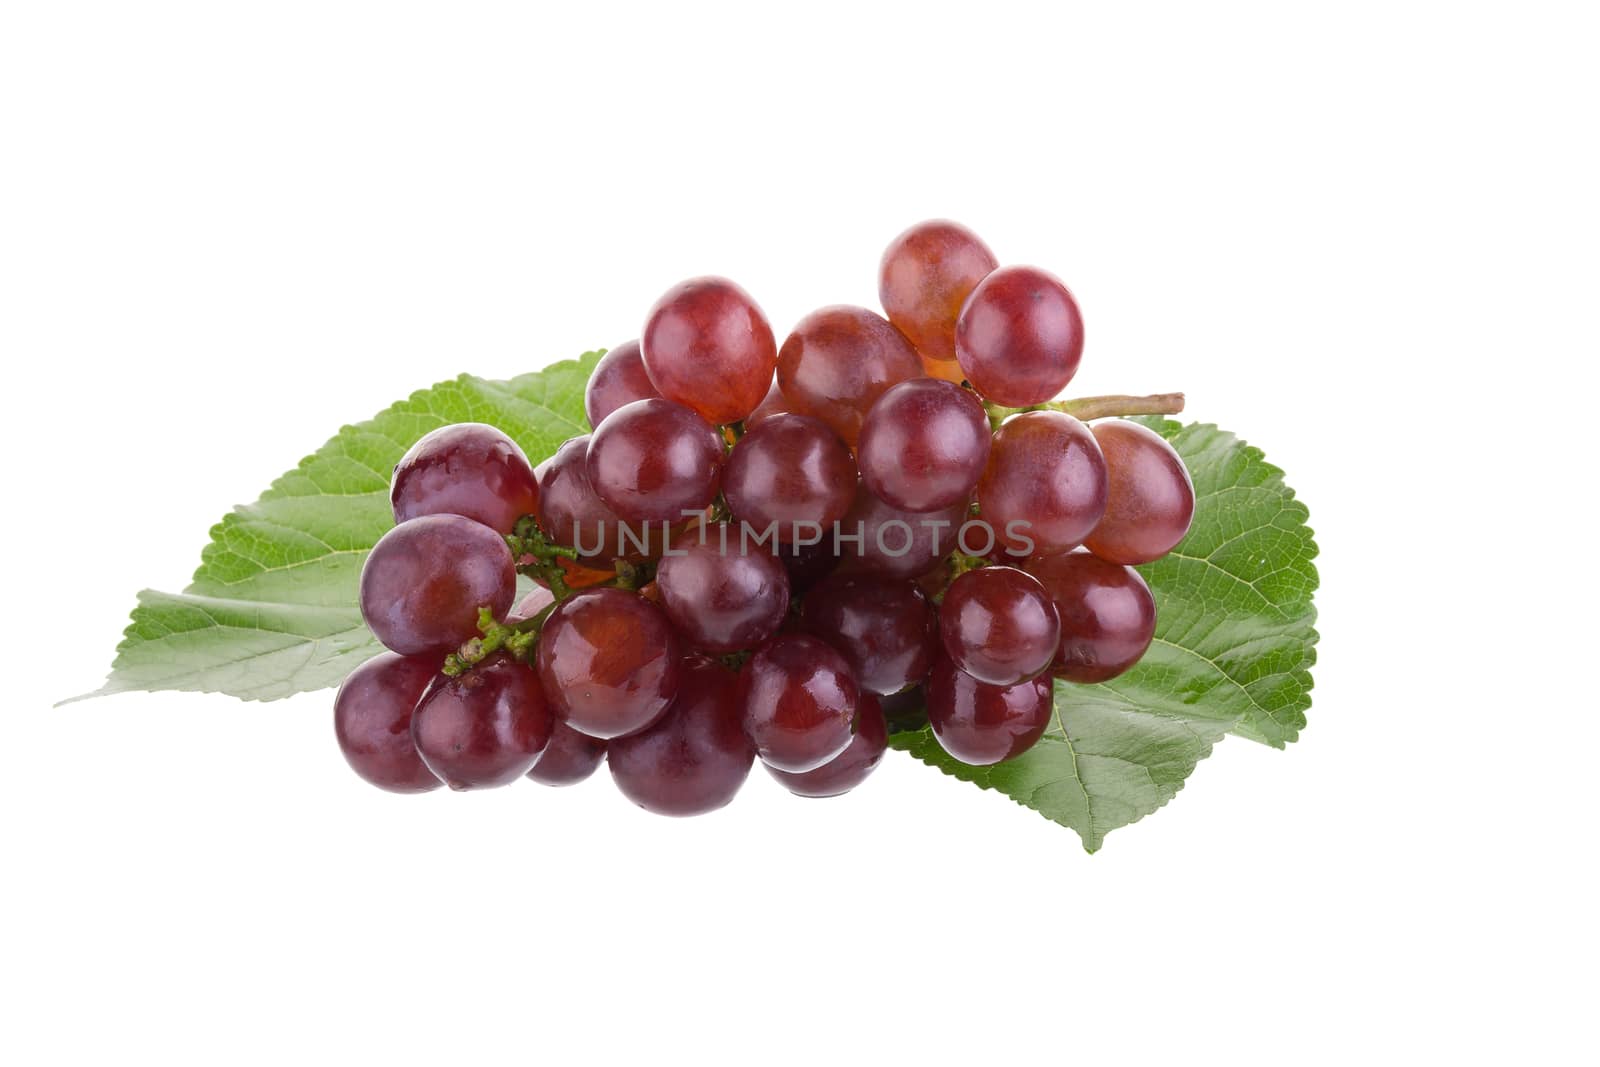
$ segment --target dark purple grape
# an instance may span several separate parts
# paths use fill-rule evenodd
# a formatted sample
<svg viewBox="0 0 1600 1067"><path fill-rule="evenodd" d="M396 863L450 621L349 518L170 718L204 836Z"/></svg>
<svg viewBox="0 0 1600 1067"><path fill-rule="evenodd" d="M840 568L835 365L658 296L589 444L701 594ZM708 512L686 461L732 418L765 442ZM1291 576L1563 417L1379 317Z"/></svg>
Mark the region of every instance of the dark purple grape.
<svg viewBox="0 0 1600 1067"><path fill-rule="evenodd" d="M412 518L437 514L454 514L473 519L503 534L511 533L518 519L538 511L538 486L533 471L521 449L503 431L477 422L443 426L422 437L395 466L391 484L391 503L395 521L400 524Z"/></svg>
<svg viewBox="0 0 1600 1067"><path fill-rule="evenodd" d="M1047 590L1037 579L1019 569L1008 567L984 567L961 575L947 589L939 612L943 647L957 667L988 685L1009 686L1047 671L1056 653L1061 634L1057 613Z"/></svg>
<svg viewBox="0 0 1600 1067"><path fill-rule="evenodd" d="M981 396L1001 406L1022 407L1051 400L1072 380L1080 362L1084 336L1082 318L1071 294L1058 278L1035 267L1013 266L992 271L972 292L961 311L956 333L957 356L964 375Z"/></svg>
<svg viewBox="0 0 1600 1067"><path fill-rule="evenodd" d="M820 639L800 634L781 634L756 653L744 667L741 698L745 731L764 762L778 769L797 773L816 769L844 751L852 737L852 725L859 707L860 691L843 656Z"/></svg>
<svg viewBox="0 0 1600 1067"><path fill-rule="evenodd" d="M641 555L636 545L641 541L654 548L659 536L648 531L631 530L636 539L630 540L624 522L595 493L589 480L587 458L590 436L584 435L566 441L547 462L541 465L539 528L555 543L576 549L584 562L596 568L607 566L618 559Z"/></svg>
<svg viewBox="0 0 1600 1067"><path fill-rule="evenodd" d="M547 786L566 786L582 782L592 775L606 756L607 742L586 735L557 720L554 725L549 743L525 776L531 780Z"/></svg>
<svg viewBox="0 0 1600 1067"><path fill-rule="evenodd" d="M1190 528L1195 508L1195 494L1192 480L1180 456L1164 438L1144 426L1123 420L1111 420L1098 423L1091 429L1106 459L1108 475L1108 498L1105 514L1083 545L1101 559L1123 564L1138 564L1156 561L1179 544Z"/></svg>
<svg viewBox="0 0 1600 1067"><path fill-rule="evenodd" d="M828 529L819 543L804 545L778 545L777 557L787 573L791 596L803 595L831 574L838 568L840 561L835 549L833 533Z"/></svg>
<svg viewBox="0 0 1600 1067"><path fill-rule="evenodd" d="M516 570L504 537L482 524L457 515L433 515L412 519L393 528L378 541L368 557L361 573L359 597L361 611L368 626L383 645L405 655L449 651L478 634L478 611L485 606L499 619L510 609L515 595Z"/></svg>
<svg viewBox="0 0 1600 1067"><path fill-rule="evenodd" d="M659 396L644 367L638 341L629 341L606 352L597 363L587 383L585 393L585 410L591 428L597 428L606 417L618 408L635 401Z"/></svg>
<svg viewBox="0 0 1600 1067"><path fill-rule="evenodd" d="M1136 664L1152 643L1156 621L1155 601L1144 579L1130 567L1108 562L1082 551L1033 560L1026 567L1048 590L1061 622L1061 641L1051 670L1058 676L1078 683L1099 683L1118 676Z"/></svg>
<svg viewBox="0 0 1600 1067"><path fill-rule="evenodd" d="M956 323L963 304L975 287L998 265L995 256L973 232L957 223L945 220L931 220L917 224L899 235L884 252L880 266L879 295L887 316L927 360L947 362L956 360Z"/></svg>
<svg viewBox="0 0 1600 1067"><path fill-rule="evenodd" d="M712 424L723 425L743 419L758 407L771 383L776 361L776 343L765 314L742 288L725 278L701 277L682 282L667 291L650 310L641 341L643 360L651 381L662 397L691 408Z"/></svg>
<svg viewBox="0 0 1600 1067"><path fill-rule="evenodd" d="M579 593L561 602L543 625L536 656L539 677L558 716L574 728L593 737L609 739L645 728L665 711L679 685L679 640L660 608L637 593L603 587Z"/></svg>
<svg viewBox="0 0 1600 1067"><path fill-rule="evenodd" d="M356 668L343 682L334 701L335 732L341 751L352 769L365 781L395 793L421 793L437 788L442 783L423 763L412 740L411 721L416 705L440 666L438 656L406 656L384 651Z"/></svg>
<svg viewBox="0 0 1600 1067"><path fill-rule="evenodd" d="M821 419L849 444L854 446L866 413L882 393L894 384L923 374L920 361L909 341L884 318L864 308L840 305L823 308L801 319L778 353L778 382L792 411Z"/></svg>
<svg viewBox="0 0 1600 1067"><path fill-rule="evenodd" d="M880 699L880 703L886 722L890 734L920 729L928 724L925 685L919 684Z"/></svg>
<svg viewBox="0 0 1600 1067"><path fill-rule="evenodd" d="M804 416L787 414L772 417L743 437L730 453L723 475L723 490L732 514L759 535L772 528L778 540L787 544L832 534L832 526L849 508L856 486L856 466L848 448L823 422Z"/></svg>
<svg viewBox="0 0 1600 1067"><path fill-rule="evenodd" d="M839 554L849 562L848 569L901 578L914 578L932 571L956 549L958 533L968 517L968 503L963 501L944 509L923 513L908 512L888 504L863 485L858 487L852 506L839 524L838 542Z"/></svg>
<svg viewBox="0 0 1600 1067"><path fill-rule="evenodd" d="M788 612L790 592L787 575L781 563L765 547L746 544L738 527L713 523L665 555L656 571L656 583L664 613L691 647L721 654L755 647L776 633Z"/></svg>
<svg viewBox="0 0 1600 1067"><path fill-rule="evenodd" d="M877 768L887 748L887 732L883 712L877 697L864 693L861 697L853 738L844 751L820 767L808 772L793 773L766 766L769 773L795 795L807 797L832 797L845 793L860 784Z"/></svg>
<svg viewBox="0 0 1600 1067"><path fill-rule="evenodd" d="M973 766L991 765L1019 755L1038 742L1051 721L1053 710L1050 676L1044 675L1008 687L988 685L959 670L947 657L939 657L926 685L929 719L938 742L952 757Z"/></svg>
<svg viewBox="0 0 1600 1067"><path fill-rule="evenodd" d="M604 503L626 522L677 524L708 509L717 496L725 451L721 434L689 408L661 399L647 399L628 404L609 415L591 437L586 460L590 484Z"/></svg>
<svg viewBox="0 0 1600 1067"><path fill-rule="evenodd" d="M1106 463L1092 433L1081 421L1056 411L1032 411L1010 418L995 434L988 465L976 491L981 515L993 530L998 544L1017 559L1061 553L1079 545L1093 530L1105 512L1107 493Z"/></svg>
<svg viewBox="0 0 1600 1067"><path fill-rule="evenodd" d="M862 481L880 498L894 507L909 511L927 512L969 501L986 464L991 446L992 428L981 404L969 390L935 378L917 378L894 385L881 396L866 415L856 449Z"/></svg>
<svg viewBox="0 0 1600 1067"><path fill-rule="evenodd" d="M522 778L547 746L555 722L533 669L503 653L496 653L456 678L438 676L421 699L412 720L412 738L422 759L433 773L455 790L500 787Z"/></svg>
<svg viewBox="0 0 1600 1067"><path fill-rule="evenodd" d="M804 599L802 621L807 632L823 639L846 658L861 689L886 696L922 680L930 669L939 645L934 613L925 595L911 581L864 575L835 575L811 591Z"/></svg>
<svg viewBox="0 0 1600 1067"><path fill-rule="evenodd" d="M693 816L725 807L747 779L755 753L740 724L737 677L716 662L692 656L684 662L682 682L673 703L657 723L642 731L611 741L607 761L618 788L637 805L654 813L673 816Z"/></svg>

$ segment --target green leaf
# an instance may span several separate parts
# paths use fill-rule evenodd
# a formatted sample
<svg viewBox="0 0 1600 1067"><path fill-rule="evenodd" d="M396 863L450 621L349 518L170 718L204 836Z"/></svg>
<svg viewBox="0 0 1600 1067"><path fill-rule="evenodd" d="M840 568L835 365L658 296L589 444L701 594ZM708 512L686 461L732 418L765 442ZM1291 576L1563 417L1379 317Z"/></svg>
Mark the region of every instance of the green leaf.
<svg viewBox="0 0 1600 1067"><path fill-rule="evenodd" d="M269 700L336 685L356 666L381 649L362 623L357 603L358 576L368 550L393 523L387 497L391 469L411 445L431 428L471 420L497 426L518 442L535 464L550 455L567 438L588 431L583 408L584 385L601 352L502 382L464 376L418 392L366 422L344 428L324 446L278 480L253 504L236 509L214 527L191 585L181 594L142 592L106 683L95 695L134 690L181 690L225 693L246 699Z"/></svg>
<svg viewBox="0 0 1600 1067"><path fill-rule="evenodd" d="M1102 685L1055 684L1055 719L1041 742L1022 756L996 767L970 768L945 754L927 728L894 736L890 744L960 779L993 789L1078 832L1089 852L1099 848L1108 832L1146 816L1170 800L1215 743L1230 733L1282 748L1305 726L1315 654L1315 547L1305 509L1260 451L1211 425L1189 425L1153 418L1140 420L1170 440L1188 466L1196 486L1196 515L1190 533L1170 556L1140 569L1156 595L1158 618L1155 641L1143 660L1127 673Z"/></svg>

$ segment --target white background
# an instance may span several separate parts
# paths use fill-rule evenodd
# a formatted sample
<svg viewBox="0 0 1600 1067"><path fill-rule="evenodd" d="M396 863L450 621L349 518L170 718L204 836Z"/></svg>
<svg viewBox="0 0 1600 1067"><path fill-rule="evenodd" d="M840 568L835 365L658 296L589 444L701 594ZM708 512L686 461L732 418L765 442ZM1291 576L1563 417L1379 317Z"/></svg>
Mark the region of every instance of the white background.
<svg viewBox="0 0 1600 1067"><path fill-rule="evenodd" d="M1593 1054L1594 900L1593 459L1587 428L1596 382L1595 36L1575 5L1015 5L693 5L5 4L0 22L0 247L6 686L0 722L0 1058L12 1063L175 1062L833 1061L1123 1062L1574 1061ZM730 810L682 823L638 814L600 777L574 790L392 798L351 777L331 740L329 693L260 706L200 695L135 695L51 708L99 683L138 589L184 586L210 525L348 422L462 370L499 378L634 336L649 301L681 276L725 272L757 294L780 331L823 302L873 303L878 251L903 226L932 214L965 220L1005 259L1060 272L1084 307L1090 344L1074 392L1187 390L1191 412L1262 445L1308 503L1321 548L1320 654L1310 729L1285 753L1229 739L1170 806L1085 856L1071 832L895 755L859 793L835 802L794 801L758 770Z"/></svg>

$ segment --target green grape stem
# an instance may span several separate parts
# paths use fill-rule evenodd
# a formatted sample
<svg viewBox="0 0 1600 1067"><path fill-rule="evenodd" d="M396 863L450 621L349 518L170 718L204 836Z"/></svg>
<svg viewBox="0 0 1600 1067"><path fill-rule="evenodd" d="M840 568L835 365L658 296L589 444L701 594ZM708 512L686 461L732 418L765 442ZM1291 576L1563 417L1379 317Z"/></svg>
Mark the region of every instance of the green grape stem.
<svg viewBox="0 0 1600 1067"><path fill-rule="evenodd" d="M1139 396L1118 394L1053 401L1024 407L1006 407L986 402L985 408L992 426L997 429L1006 418L1022 412L1044 410L1059 411L1084 421L1104 418L1146 415L1169 415L1183 412L1186 397L1180 391Z"/></svg>

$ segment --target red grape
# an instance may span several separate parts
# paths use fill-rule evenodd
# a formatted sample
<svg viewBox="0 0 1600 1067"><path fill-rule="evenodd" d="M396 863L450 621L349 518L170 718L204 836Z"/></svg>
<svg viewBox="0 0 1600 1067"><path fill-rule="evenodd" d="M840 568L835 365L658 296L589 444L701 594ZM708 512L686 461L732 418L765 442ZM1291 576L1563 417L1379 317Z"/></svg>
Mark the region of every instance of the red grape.
<svg viewBox="0 0 1600 1067"><path fill-rule="evenodd" d="M841 305L823 308L803 318L785 342L778 354L778 379L781 391L793 411L821 419L853 447L866 413L882 393L896 383L922 375L921 364L909 341L885 319L865 308Z"/></svg>
<svg viewBox="0 0 1600 1067"><path fill-rule="evenodd" d="M726 424L746 418L761 402L771 381L776 361L775 340L768 320L747 292L725 278L703 277L682 282L667 291L650 310L641 341L643 361L650 379L662 397L691 408L712 424Z"/></svg>
<svg viewBox="0 0 1600 1067"><path fill-rule="evenodd" d="M974 289L961 312L956 335L958 361L966 377L979 394L996 404L1018 407L1042 403L1055 397L1073 377L1080 361L1084 336L1081 316L1072 295L1056 277L1038 268L1013 266L993 271Z"/></svg>
<svg viewBox="0 0 1600 1067"><path fill-rule="evenodd" d="M971 230L949 220L931 220L917 224L896 237L883 254L880 266L879 295L889 320L908 337L923 356L934 361L946 362L956 360L956 324L962 305L975 287L998 266L995 256Z"/></svg>
<svg viewBox="0 0 1600 1067"><path fill-rule="evenodd" d="M831 527L850 507L856 484L856 465L846 445L820 420L786 413L771 418L746 434L733 448L723 474L723 490L732 514L759 536L772 527L779 542L788 544L831 532Z"/></svg>
<svg viewBox="0 0 1600 1067"><path fill-rule="evenodd" d="M528 779L549 786L565 786L579 783L592 775L606 756L607 742L586 735L557 720L548 744L526 775Z"/></svg>
<svg viewBox="0 0 1600 1067"><path fill-rule="evenodd" d="M555 543L577 549L583 562L598 567L633 554L637 542L626 539L624 522L595 493L588 475L587 452L591 439L588 434L565 441L547 463L541 465L539 528ZM648 529L639 533L641 540L648 541L653 535Z"/></svg>
<svg viewBox="0 0 1600 1067"><path fill-rule="evenodd" d="M506 620L507 624L530 620L555 604L555 598L551 591L543 586L537 586L521 599L507 616Z"/></svg>
<svg viewBox="0 0 1600 1067"><path fill-rule="evenodd" d="M767 765L769 773L795 795L807 797L832 797L845 793L865 780L879 765L887 747L887 731L883 712L878 698L870 694L862 694L853 737L846 749L833 759L812 771L797 773L782 771Z"/></svg>
<svg viewBox="0 0 1600 1067"><path fill-rule="evenodd" d="M578 593L560 603L543 625L536 656L539 678L559 717L578 731L605 740L642 729L659 717L672 699L679 682L679 640L660 608L640 595L619 589L601 588Z"/></svg>
<svg viewBox="0 0 1600 1067"><path fill-rule="evenodd" d="M597 363L587 383L585 391L585 410L591 428L596 428L614 410L637 400L653 398L660 395L650 380L643 364L639 342L635 340L626 342L606 352Z"/></svg>
<svg viewBox="0 0 1600 1067"><path fill-rule="evenodd" d="M1083 544L1102 559L1126 565L1152 562L1174 549L1187 533L1194 514L1195 496L1192 480L1181 458L1164 438L1144 426L1123 420L1111 420L1094 424L1092 431L1105 457L1108 475L1108 497L1105 515Z"/></svg>
<svg viewBox="0 0 1600 1067"><path fill-rule="evenodd" d="M774 634L789 612L789 581L782 565L767 549L742 544L741 529L721 523L701 529L701 536L669 552L660 562L655 579L664 612L690 646L719 654L755 647Z"/></svg>
<svg viewBox="0 0 1600 1067"><path fill-rule="evenodd" d="M865 575L836 575L816 587L804 599L802 621L806 631L822 639L845 656L861 689L881 695L890 695L926 677L939 646L934 613L925 595L910 581Z"/></svg>
<svg viewBox="0 0 1600 1067"><path fill-rule="evenodd" d="M943 647L956 666L985 684L1008 686L1040 674L1049 668L1058 647L1062 630L1049 593L1036 578L1013 567L984 567L961 575L949 587L939 610Z"/></svg>
<svg viewBox="0 0 1600 1067"><path fill-rule="evenodd" d="M372 632L386 647L406 655L449 651L478 634L479 608L487 607L499 619L510 609L515 595L516 574L511 553L502 536L483 524L457 515L433 515L412 519L393 528L380 539L369 555L361 573L359 595L362 614Z"/></svg>
<svg viewBox="0 0 1600 1067"><path fill-rule="evenodd" d="M1008 687L988 685L959 670L947 657L941 657L934 667L926 686L929 719L938 742L952 757L973 766L991 765L1021 754L1037 742L1050 723L1053 712L1051 680L1047 674Z"/></svg>
<svg viewBox="0 0 1600 1067"><path fill-rule="evenodd" d="M439 669L438 656L405 656L385 651L357 667L343 682L334 701L335 732L342 753L353 770L365 781L395 793L419 793L437 788L442 783L423 763L412 740L411 723L415 706Z"/></svg>
<svg viewBox="0 0 1600 1067"><path fill-rule="evenodd" d="M538 512L538 487L533 471L521 449L501 431L485 424L465 423L440 427L421 438L396 465L391 484L391 503L396 523L431 514L454 514L473 519L503 534L510 534L519 518Z"/></svg>
<svg viewBox="0 0 1600 1067"><path fill-rule="evenodd" d="M968 516L968 503L963 500L945 509L924 513L910 512L895 508L883 501L863 485L858 488L850 510L839 524L839 553L850 561L850 569L901 578L913 578L928 573L956 549L958 533Z"/></svg>
<svg viewBox="0 0 1600 1067"><path fill-rule="evenodd" d="M1121 674L1138 662L1153 641L1156 617L1153 595L1142 577L1130 567L1108 562L1082 551L1033 560L1025 568L1046 586L1061 621L1061 642L1052 668L1056 675L1078 683L1100 683Z"/></svg>
<svg viewBox="0 0 1600 1067"><path fill-rule="evenodd" d="M989 457L992 433L987 415L975 395L959 386L931 378L917 378L897 384L884 392L866 415L857 444L857 456L862 480L879 498L899 509L927 512L969 500Z"/></svg>
<svg viewBox="0 0 1600 1067"><path fill-rule="evenodd" d="M744 426L747 431L755 428L775 415L788 413L789 407L775 378L764 399L744 420Z"/></svg>
<svg viewBox="0 0 1600 1067"><path fill-rule="evenodd" d="M844 751L851 741L853 724L860 702L859 688L843 655L819 639L800 634L781 634L757 652L744 667L741 691L744 727L759 756L772 767L798 773L816 769Z"/></svg>
<svg viewBox="0 0 1600 1067"><path fill-rule="evenodd" d="M429 769L453 789L491 788L511 783L524 775L549 743L554 721L533 669L503 653L496 653L456 678L439 676L420 700L412 721L412 736L418 752Z"/></svg>
<svg viewBox="0 0 1600 1067"><path fill-rule="evenodd" d="M594 493L623 520L643 524L677 523L708 508L717 496L724 453L723 441L718 431L687 407L662 399L645 399L628 404L610 414L591 435L587 456L587 471Z"/></svg>
<svg viewBox="0 0 1600 1067"><path fill-rule="evenodd" d="M993 530L998 544L1015 557L1057 554L1079 545L1093 530L1105 512L1107 492L1106 462L1092 433L1082 422L1058 411L1032 411L1010 418L995 434L988 465L976 491L981 515Z"/></svg>
<svg viewBox="0 0 1600 1067"><path fill-rule="evenodd" d="M692 656L684 664L682 683L672 704L658 722L644 730L610 742L607 762L616 785L631 801L650 812L673 816L693 816L725 807L747 779L755 753L741 726L736 677L716 662Z"/></svg>

